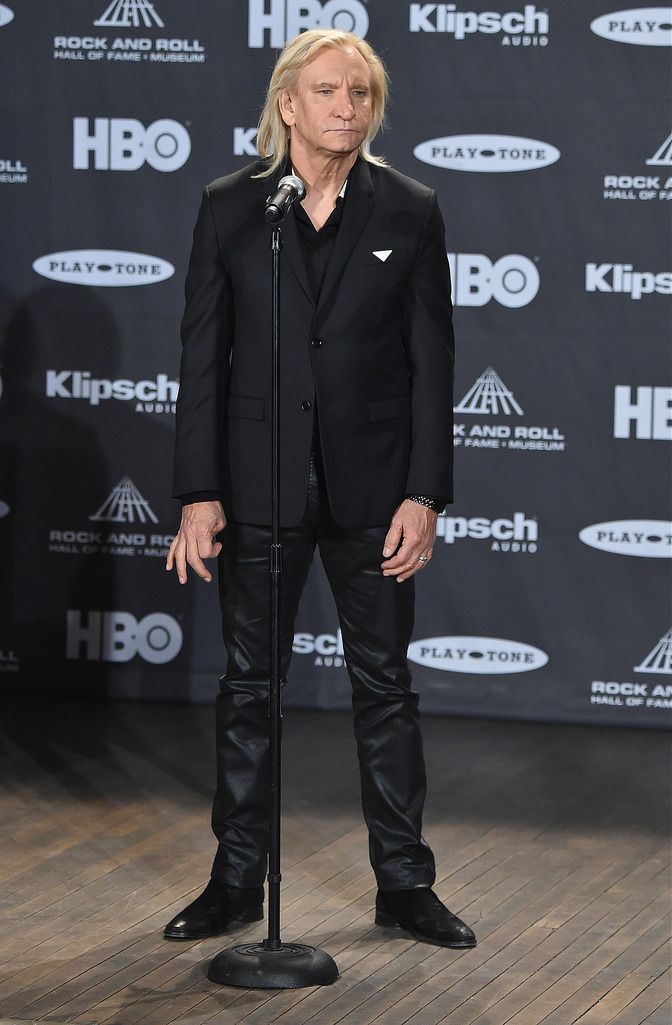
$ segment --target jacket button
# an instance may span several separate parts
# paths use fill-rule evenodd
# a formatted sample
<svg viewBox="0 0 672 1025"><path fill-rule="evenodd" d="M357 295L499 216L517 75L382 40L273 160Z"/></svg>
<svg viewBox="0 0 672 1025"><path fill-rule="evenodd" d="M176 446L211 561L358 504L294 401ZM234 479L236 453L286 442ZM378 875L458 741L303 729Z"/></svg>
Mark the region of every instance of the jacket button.
<svg viewBox="0 0 672 1025"><path fill-rule="evenodd" d="M322 339L316 337L311 340L311 344L313 348L319 348L323 345Z"/></svg>
<svg viewBox="0 0 672 1025"><path fill-rule="evenodd" d="M306 412L311 410L312 408L312 404L309 400L304 400L301 404L301 409Z"/></svg>

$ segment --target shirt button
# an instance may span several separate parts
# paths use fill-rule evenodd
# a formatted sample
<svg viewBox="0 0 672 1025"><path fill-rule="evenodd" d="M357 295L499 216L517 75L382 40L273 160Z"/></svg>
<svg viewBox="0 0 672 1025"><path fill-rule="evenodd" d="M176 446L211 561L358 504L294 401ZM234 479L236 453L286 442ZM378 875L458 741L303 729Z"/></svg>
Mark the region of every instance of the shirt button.
<svg viewBox="0 0 672 1025"><path fill-rule="evenodd" d="M311 344L313 348L319 348L323 345L322 339L316 337L312 339Z"/></svg>
<svg viewBox="0 0 672 1025"><path fill-rule="evenodd" d="M304 400L301 404L301 409L306 412L311 410L312 408L312 404L309 400Z"/></svg>

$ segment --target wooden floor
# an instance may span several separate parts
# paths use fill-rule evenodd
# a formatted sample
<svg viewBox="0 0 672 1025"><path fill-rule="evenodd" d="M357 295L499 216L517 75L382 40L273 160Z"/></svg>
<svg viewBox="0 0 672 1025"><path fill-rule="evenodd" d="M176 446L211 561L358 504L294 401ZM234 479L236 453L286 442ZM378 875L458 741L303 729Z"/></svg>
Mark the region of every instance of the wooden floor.
<svg viewBox="0 0 672 1025"><path fill-rule="evenodd" d="M337 961L342 976L332 987L289 991L242 990L213 985L205 975L210 958L227 943L222 938L187 944L163 942L160 929L205 884L213 851L208 821L213 771L211 708L4 699L0 757L0 1021L84 1025L335 1025L644 1025L670 1025L670 736L659 732L425 718L424 729L430 784L425 831L438 859L437 891L478 933L477 949L461 952L435 948L373 924L374 880L368 863L349 716L289 711L285 717L284 938L324 946ZM264 937L260 923L236 934L236 939Z"/></svg>

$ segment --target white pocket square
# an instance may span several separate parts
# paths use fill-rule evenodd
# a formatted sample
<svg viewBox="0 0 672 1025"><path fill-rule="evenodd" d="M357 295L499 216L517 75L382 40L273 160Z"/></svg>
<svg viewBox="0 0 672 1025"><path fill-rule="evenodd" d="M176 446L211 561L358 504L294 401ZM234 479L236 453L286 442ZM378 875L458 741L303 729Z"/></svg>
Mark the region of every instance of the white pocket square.
<svg viewBox="0 0 672 1025"><path fill-rule="evenodd" d="M376 256L381 262L385 262L392 252L392 249L385 250L373 251L372 255Z"/></svg>

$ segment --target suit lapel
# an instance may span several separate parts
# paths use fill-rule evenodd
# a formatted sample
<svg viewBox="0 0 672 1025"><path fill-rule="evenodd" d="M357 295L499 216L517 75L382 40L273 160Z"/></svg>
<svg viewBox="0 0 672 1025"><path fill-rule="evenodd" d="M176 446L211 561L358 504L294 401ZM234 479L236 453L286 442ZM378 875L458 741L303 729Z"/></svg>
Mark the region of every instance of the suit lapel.
<svg viewBox="0 0 672 1025"><path fill-rule="evenodd" d="M351 175L347 187L342 218L324 276L317 308L318 314L325 305L340 281L353 250L372 213L373 207L373 187L367 162L359 157L354 169L356 173Z"/></svg>
<svg viewBox="0 0 672 1025"><path fill-rule="evenodd" d="M290 266L302 289L312 304L314 304L314 298L308 277L305 258L295 219L294 211L291 210L282 223L282 237L283 245L282 252Z"/></svg>

